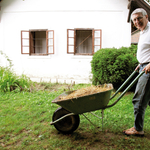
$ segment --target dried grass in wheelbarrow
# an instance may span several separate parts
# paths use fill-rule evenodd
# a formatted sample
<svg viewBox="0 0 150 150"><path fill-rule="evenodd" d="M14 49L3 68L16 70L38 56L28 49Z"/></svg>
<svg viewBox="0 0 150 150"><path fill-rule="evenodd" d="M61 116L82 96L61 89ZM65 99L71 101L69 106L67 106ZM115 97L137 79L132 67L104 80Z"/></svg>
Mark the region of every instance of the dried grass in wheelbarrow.
<svg viewBox="0 0 150 150"><path fill-rule="evenodd" d="M62 100L71 99L81 97L87 95L89 95L97 93L106 91L112 89L112 87L108 87L107 85L102 86L104 87L98 86L93 86L92 84L92 86L84 88L82 88L73 92L70 94L66 96L60 96L59 99Z"/></svg>

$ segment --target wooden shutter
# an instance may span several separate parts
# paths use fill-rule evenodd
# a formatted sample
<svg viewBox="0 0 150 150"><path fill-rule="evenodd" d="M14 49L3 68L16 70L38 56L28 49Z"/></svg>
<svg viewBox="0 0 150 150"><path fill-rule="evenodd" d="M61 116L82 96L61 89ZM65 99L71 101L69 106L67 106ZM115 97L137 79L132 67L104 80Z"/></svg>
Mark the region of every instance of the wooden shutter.
<svg viewBox="0 0 150 150"><path fill-rule="evenodd" d="M93 48L92 53L94 54L97 50L101 49L102 41L102 30L100 29L94 29L93 32L93 38L92 42Z"/></svg>
<svg viewBox="0 0 150 150"><path fill-rule="evenodd" d="M21 31L21 54L29 54L30 49L29 42L29 31Z"/></svg>
<svg viewBox="0 0 150 150"><path fill-rule="evenodd" d="M74 36L75 38L75 33L74 29L67 29L67 53L70 54L74 54L75 52L75 39Z"/></svg>
<svg viewBox="0 0 150 150"><path fill-rule="evenodd" d="M30 55L35 53L35 39L34 41L35 36L35 32L29 31L29 53Z"/></svg>
<svg viewBox="0 0 150 150"><path fill-rule="evenodd" d="M47 30L46 33L46 40L47 50L47 54L54 54L54 30Z"/></svg>

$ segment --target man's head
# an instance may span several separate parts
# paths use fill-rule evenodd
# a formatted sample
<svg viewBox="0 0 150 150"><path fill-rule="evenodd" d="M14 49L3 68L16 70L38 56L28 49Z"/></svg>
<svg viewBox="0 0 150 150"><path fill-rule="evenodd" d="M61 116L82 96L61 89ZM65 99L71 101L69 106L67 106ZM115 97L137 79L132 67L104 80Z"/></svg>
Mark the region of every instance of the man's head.
<svg viewBox="0 0 150 150"><path fill-rule="evenodd" d="M134 10L131 15L131 18L136 28L141 30L142 32L144 30L148 22L148 17L147 13L144 9L140 8L139 8L135 10Z"/></svg>

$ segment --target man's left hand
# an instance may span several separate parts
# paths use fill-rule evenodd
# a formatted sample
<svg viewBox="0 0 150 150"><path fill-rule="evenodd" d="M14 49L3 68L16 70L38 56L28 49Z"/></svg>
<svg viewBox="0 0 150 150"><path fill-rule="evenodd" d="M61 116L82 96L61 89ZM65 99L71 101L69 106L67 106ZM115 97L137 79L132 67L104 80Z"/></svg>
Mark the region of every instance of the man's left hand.
<svg viewBox="0 0 150 150"><path fill-rule="evenodd" d="M149 64L145 66L145 68L141 71L145 71L146 75L149 71L150 73L150 62Z"/></svg>

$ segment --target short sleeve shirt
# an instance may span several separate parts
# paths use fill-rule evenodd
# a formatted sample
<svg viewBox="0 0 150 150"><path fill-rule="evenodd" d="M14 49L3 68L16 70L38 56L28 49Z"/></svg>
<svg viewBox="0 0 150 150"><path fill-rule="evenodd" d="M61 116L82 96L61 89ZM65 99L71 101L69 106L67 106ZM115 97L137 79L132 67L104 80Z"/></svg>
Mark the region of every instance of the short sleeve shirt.
<svg viewBox="0 0 150 150"><path fill-rule="evenodd" d="M137 61L138 59L139 63L146 63L150 62L150 22L148 22L147 25L144 30L140 32L140 36L138 44L137 57Z"/></svg>

